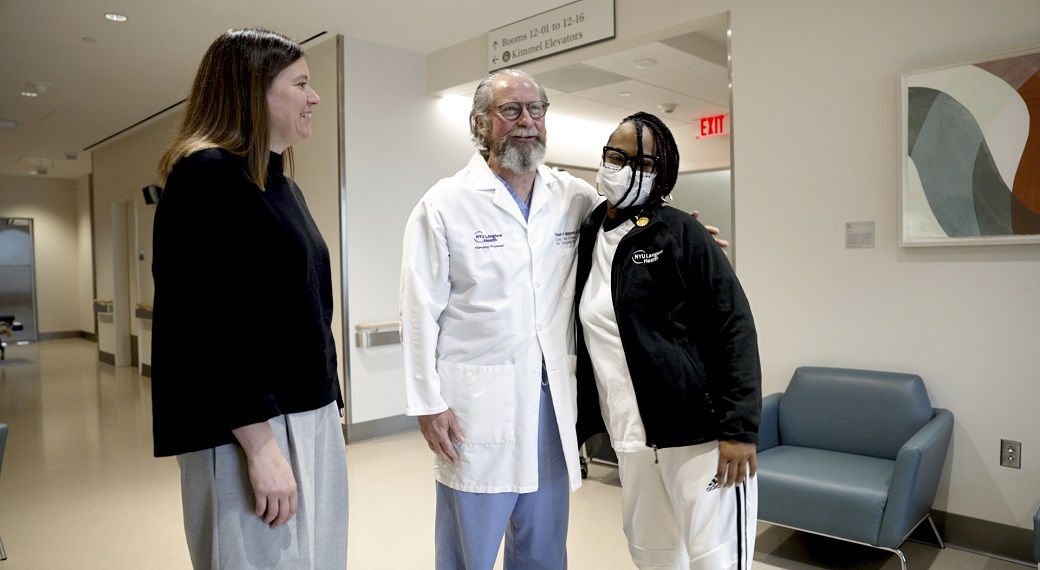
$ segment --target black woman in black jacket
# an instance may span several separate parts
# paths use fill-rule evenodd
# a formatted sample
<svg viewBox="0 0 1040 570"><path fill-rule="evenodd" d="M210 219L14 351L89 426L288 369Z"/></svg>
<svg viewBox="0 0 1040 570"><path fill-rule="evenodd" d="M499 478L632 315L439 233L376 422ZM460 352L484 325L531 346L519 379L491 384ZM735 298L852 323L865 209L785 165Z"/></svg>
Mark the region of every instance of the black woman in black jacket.
<svg viewBox="0 0 1040 570"><path fill-rule="evenodd" d="M675 184L680 162L674 139L662 121L653 115L638 113L623 120L604 148L597 183L607 202L598 207L580 233L576 285L578 434L580 443L596 433L607 431L618 457L623 489L623 517L633 561L640 567L746 568L753 555L757 501L755 454L761 410L761 376L756 333L750 305L724 252L698 220L663 203Z"/></svg>

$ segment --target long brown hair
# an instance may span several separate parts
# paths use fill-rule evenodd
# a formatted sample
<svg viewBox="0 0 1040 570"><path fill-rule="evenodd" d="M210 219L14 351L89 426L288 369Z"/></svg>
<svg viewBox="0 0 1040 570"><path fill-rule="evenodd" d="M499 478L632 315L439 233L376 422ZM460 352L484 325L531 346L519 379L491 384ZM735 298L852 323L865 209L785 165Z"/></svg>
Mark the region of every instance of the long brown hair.
<svg viewBox="0 0 1040 570"><path fill-rule="evenodd" d="M251 28L229 30L217 38L203 56L191 87L185 112L174 140L161 157L157 171L164 184L175 164L183 158L203 149L220 148L246 158L248 177L264 190L270 151L269 131L270 125L266 94L276 75L303 56L304 52L301 46L286 36L265 29ZM292 169L292 152L287 148L283 154L286 164Z"/></svg>

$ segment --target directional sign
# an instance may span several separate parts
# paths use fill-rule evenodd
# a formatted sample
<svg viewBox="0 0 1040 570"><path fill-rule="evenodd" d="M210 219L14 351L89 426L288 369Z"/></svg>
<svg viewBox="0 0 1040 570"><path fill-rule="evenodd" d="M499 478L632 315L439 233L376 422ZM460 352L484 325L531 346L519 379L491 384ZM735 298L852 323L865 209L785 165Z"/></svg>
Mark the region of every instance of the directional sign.
<svg viewBox="0 0 1040 570"><path fill-rule="evenodd" d="M615 38L615 0L578 0L571 3L491 31L487 35L488 71L510 67L551 55L563 52L606 39Z"/></svg>

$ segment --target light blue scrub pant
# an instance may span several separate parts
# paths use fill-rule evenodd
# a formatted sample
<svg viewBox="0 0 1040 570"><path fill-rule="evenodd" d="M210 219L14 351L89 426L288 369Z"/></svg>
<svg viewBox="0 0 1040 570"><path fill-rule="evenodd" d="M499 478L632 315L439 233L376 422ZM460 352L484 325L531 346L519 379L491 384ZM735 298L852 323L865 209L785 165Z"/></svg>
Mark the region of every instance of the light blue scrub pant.
<svg viewBox="0 0 1040 570"><path fill-rule="evenodd" d="M569 507L570 483L549 388L543 381L539 414L538 491L531 493L474 493L455 490L440 483L436 483L436 570L492 570L503 536L505 540L504 566L506 570L563 570L567 568L566 541Z"/></svg>

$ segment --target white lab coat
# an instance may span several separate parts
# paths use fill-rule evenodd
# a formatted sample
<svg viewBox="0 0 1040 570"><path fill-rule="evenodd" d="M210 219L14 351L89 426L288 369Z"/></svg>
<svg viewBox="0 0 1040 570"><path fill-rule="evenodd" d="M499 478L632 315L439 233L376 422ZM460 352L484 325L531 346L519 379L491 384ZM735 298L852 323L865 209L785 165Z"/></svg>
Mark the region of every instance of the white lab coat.
<svg viewBox="0 0 1040 570"><path fill-rule="evenodd" d="M451 409L459 422L467 443L456 446L461 460L452 466L435 458L435 477L444 485L467 492L532 492L538 489L538 418L542 362L544 358L572 489L582 485L575 431L574 265L578 229L601 199L587 182L544 166L539 167L527 222L504 184L492 173L482 156L476 153L466 167L432 187L414 209L405 228L400 301L408 415L428 415Z"/></svg>

